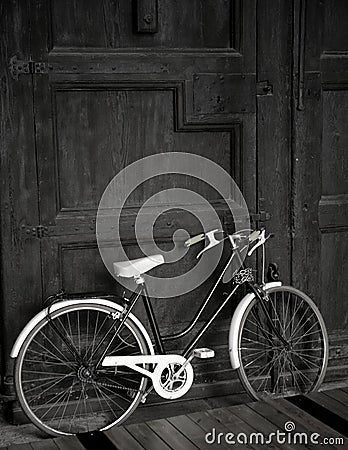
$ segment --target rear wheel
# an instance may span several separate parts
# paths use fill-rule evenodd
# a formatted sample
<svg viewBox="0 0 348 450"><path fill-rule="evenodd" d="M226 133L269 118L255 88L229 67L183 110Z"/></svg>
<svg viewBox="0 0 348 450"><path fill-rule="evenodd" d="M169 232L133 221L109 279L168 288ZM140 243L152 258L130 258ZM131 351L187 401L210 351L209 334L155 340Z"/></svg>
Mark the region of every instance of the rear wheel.
<svg viewBox="0 0 348 450"><path fill-rule="evenodd" d="M328 337L323 319L316 305L307 295L292 287L280 286L267 290L269 301L264 303L274 326L288 343L284 344L273 331L263 309L259 299L254 298L247 308L241 321L239 333L238 348L241 365L238 370L241 381L247 391L253 399L259 400L268 397L275 398L303 394L317 390L321 384L326 372L328 357Z"/></svg>
<svg viewBox="0 0 348 450"><path fill-rule="evenodd" d="M103 430L123 422L137 407L145 390L147 379L140 374L125 367L95 367L95 363L111 339L112 333L102 342L106 332L112 327L116 328L119 324L117 310L108 306L81 302L81 304L68 306L52 313L49 321L46 317L29 333L18 355L15 367L15 385L19 401L28 418L42 430L52 435L62 435ZM107 356L149 354L145 338L134 322L128 318L109 349ZM94 354L100 342L102 343L96 355Z"/></svg>

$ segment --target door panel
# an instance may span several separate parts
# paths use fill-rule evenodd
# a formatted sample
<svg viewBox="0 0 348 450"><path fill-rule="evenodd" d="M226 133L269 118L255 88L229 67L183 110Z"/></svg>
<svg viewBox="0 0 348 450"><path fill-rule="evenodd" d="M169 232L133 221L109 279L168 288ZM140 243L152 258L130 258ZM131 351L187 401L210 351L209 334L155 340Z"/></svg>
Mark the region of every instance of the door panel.
<svg viewBox="0 0 348 450"><path fill-rule="evenodd" d="M29 1L23 1L20 9L12 2L2 2L0 6L0 26L2 37L0 44L0 55L1 59L0 70L1 84L0 127L1 213L1 328L1 361L2 381L5 387L12 383L12 362L9 357L10 348L20 329L40 306L42 293L41 278L40 242L32 238L32 230L24 228L26 223L37 224L39 220L37 175L33 107L32 76L22 77L20 84L14 81L11 77L8 67L11 58L18 53L30 54L31 43L27 12L29 8Z"/></svg>
<svg viewBox="0 0 348 450"><path fill-rule="evenodd" d="M224 168L238 183L251 211L255 211L256 197L255 163L256 159L256 35L255 30L256 10L254 1L198 0L191 2L158 1L158 32L138 33L136 27L137 13L136 2L120 1L89 2L83 1L64 2L56 1L42 3L34 33L38 53L37 58L48 62L47 74L34 76L34 89L40 208L40 223L48 229L41 242L43 297L61 290L74 291L109 290L122 294L124 288L112 279L101 261L95 240L95 218L100 197L110 180L126 166L146 156L163 152L190 152L209 158ZM200 181L178 175L170 175L150 180L135 190L126 202L120 226L122 241L129 259L143 256L133 230L138 208L154 193L174 186L194 190L215 205L222 220L231 222L225 206L212 188ZM214 280L210 279L187 296L154 301L154 309L162 328L167 332L182 328L197 309ZM162 214L155 223L154 232L156 243L164 250L171 250L173 232L181 227L193 234L201 232L201 226L192 214L176 209ZM166 264L153 271L153 275L172 277L186 271L195 265L198 249L194 249L179 263ZM221 330L223 346L218 352L217 360L226 359L228 331L224 322L214 330ZM146 316L140 304L136 311L140 318ZM217 369L214 376L218 381L223 375ZM226 310L220 318L230 317L230 312Z"/></svg>
<svg viewBox="0 0 348 450"><path fill-rule="evenodd" d="M346 89L335 90L335 86L325 86L323 93L323 131L321 155L321 197L319 203L319 227L321 234L322 303L322 308L326 316L329 328L333 330L341 328L348 332L348 318L344 296L348 288L348 264L347 260L348 248L347 232L348 226L348 134L346 125L348 112L348 83ZM348 70L346 74L348 82Z"/></svg>
<svg viewBox="0 0 348 450"><path fill-rule="evenodd" d="M346 295L348 284L347 245L348 215L348 155L347 151L348 139L347 123L348 103L348 46L347 31L348 3L340 0L326 0L322 2L306 2L306 10L299 11L300 16L305 13L303 41L304 55L302 67L297 68L300 81L303 72L304 87L298 84L298 94L303 100L303 105L298 102L295 116L295 151L294 156L295 178L295 206L294 253L293 266L294 282L312 295L319 305L328 328L333 349L348 344L348 321ZM341 353L340 348L337 354L332 353L332 358L329 365L342 366L339 376L347 376L343 368L347 363L346 359L336 357ZM333 376L337 378L337 373L330 369L327 377Z"/></svg>
<svg viewBox="0 0 348 450"><path fill-rule="evenodd" d="M158 1L154 0L148 3L158 4L158 32L154 34L136 33L135 20L135 3L128 0L106 0L98 8L92 0L82 2L78 0L71 1L64 0L59 2L54 2L52 10L52 24L53 46L62 47L132 48L162 47L167 48L193 48L197 49L216 48L233 48L238 51L241 32L241 1L235 0L192 0L189 5L181 1L164 0ZM139 22L150 22L146 16L151 13L152 7L147 11L142 9L143 17L139 17Z"/></svg>
<svg viewBox="0 0 348 450"><path fill-rule="evenodd" d="M265 95L257 95L257 180L258 210L269 212L271 217L265 224L267 232L274 233L274 238L268 241L266 247L267 262L276 263L279 269L280 279L287 284L291 282L291 216L292 206L291 183L291 84L290 71L293 55L293 49L291 44L293 8L291 2L285 2L281 0L259 0L258 5L258 17L257 24L258 34L257 73L258 81L266 83L271 90Z"/></svg>

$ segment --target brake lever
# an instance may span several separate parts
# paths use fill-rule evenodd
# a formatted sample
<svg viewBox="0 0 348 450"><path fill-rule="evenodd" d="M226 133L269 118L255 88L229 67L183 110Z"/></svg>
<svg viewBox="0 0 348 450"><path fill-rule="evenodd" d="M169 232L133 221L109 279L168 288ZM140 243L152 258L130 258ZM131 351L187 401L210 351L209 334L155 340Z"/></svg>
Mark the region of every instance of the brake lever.
<svg viewBox="0 0 348 450"><path fill-rule="evenodd" d="M209 244L200 252L198 254L196 258L198 259L204 252L213 247L217 245L222 241L217 240L214 235L217 232L219 232L219 229L215 229L207 233L205 233L205 235L209 240Z"/></svg>
<svg viewBox="0 0 348 450"><path fill-rule="evenodd" d="M265 229L263 229L261 233L259 238L259 242L254 245L253 248L248 251L247 255L250 256L251 256L254 251L259 247L265 243L266 241L270 236L266 237L265 236Z"/></svg>

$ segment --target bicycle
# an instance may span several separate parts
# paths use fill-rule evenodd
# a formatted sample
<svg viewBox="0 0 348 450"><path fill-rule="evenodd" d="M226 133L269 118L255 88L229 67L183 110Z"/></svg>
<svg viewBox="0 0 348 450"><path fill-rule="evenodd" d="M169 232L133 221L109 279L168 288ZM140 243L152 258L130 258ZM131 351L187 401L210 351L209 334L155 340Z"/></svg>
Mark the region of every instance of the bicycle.
<svg viewBox="0 0 348 450"><path fill-rule="evenodd" d="M302 394L318 389L324 378L328 360L328 337L323 319L314 302L305 294L290 286L283 286L281 282L264 283L265 243L269 237L263 229L229 234L216 229L188 239L185 243L186 248L206 240L207 244L198 256L211 248L226 242L230 244L231 252L214 285L186 328L175 334L162 336L151 304L143 275L165 261L161 254L130 261L114 263L115 275L134 279L137 287L129 299L106 295L83 295L70 297L64 294L54 295L52 304L40 312L26 325L13 346L11 357L16 359L14 380L18 399L28 418L40 429L52 435L66 435L97 430L104 430L124 422L152 390L165 399L176 399L188 392L193 382L194 375L191 363L193 358L212 358L215 350L195 347L199 340L209 328L220 312L233 298L243 284L249 291L238 304L232 317L229 335L229 349L232 368L236 370L245 389L254 400ZM232 276L230 291L180 355L166 353L164 342L181 338L192 331L202 313L210 302L219 283L223 282L234 257L238 259L240 269ZM262 245L262 279L259 284L254 280L253 271L242 262L242 252L249 248L248 257ZM131 312L139 298L143 299L154 341L154 346L142 322Z"/></svg>

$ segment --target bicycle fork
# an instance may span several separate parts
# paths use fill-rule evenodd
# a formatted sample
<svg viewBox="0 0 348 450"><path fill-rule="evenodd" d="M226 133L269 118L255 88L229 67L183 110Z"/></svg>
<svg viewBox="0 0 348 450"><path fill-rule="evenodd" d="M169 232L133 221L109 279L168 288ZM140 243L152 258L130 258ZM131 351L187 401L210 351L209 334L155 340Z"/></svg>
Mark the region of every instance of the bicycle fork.
<svg viewBox="0 0 348 450"><path fill-rule="evenodd" d="M269 324L271 329L281 342L288 348L290 344L289 343L275 326L271 317L266 307L265 302L269 301L267 293L265 292L257 286L250 284L249 284L251 288L255 294L256 298L260 299L260 304L262 309Z"/></svg>

